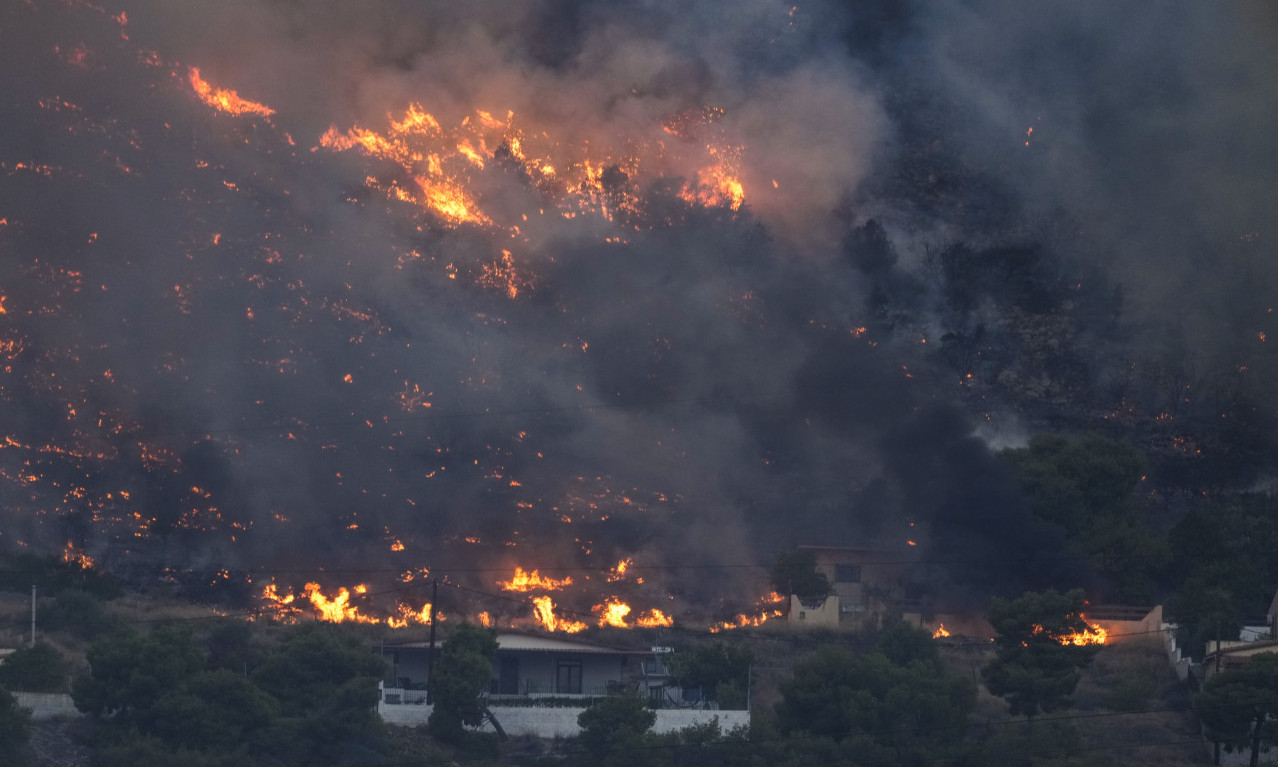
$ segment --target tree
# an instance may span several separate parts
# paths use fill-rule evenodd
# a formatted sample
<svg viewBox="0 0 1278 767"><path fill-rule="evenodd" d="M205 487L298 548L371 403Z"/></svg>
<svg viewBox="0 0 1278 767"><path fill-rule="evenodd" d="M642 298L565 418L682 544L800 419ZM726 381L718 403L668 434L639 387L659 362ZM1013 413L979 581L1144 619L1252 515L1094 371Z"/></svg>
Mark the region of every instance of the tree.
<svg viewBox="0 0 1278 767"><path fill-rule="evenodd" d="M181 687L161 696L147 725L171 747L203 751L230 752L267 727L278 712L279 706L275 700L243 676L227 670L200 672L187 680Z"/></svg>
<svg viewBox="0 0 1278 767"><path fill-rule="evenodd" d="M1154 599L1158 577L1170 554L1163 540L1149 529L1134 491L1143 476L1145 460L1141 452L1129 444L1091 432L1078 440L1047 434L1036 435L1027 447L1005 450L999 455L1011 468L1035 516L1062 529L1073 550L1086 558L1093 570L1105 578L1109 591L1108 597L1117 601L1138 602Z"/></svg>
<svg viewBox="0 0 1278 767"><path fill-rule="evenodd" d="M386 661L371 652L363 642L340 627L329 624L314 623L301 625L291 633L284 643L266 657L251 675L252 680L279 702L282 715L289 717L309 716L320 712L332 704L340 688L354 680L372 690L375 703L377 683L386 673Z"/></svg>
<svg viewBox="0 0 1278 767"><path fill-rule="evenodd" d="M130 629L101 638L93 643L86 652L91 675L77 679L71 690L76 708L87 713L114 717L117 722L123 723L136 718L145 718L159 697L173 689L189 676L203 669L205 660L193 643L190 632L180 628L163 628L144 636Z"/></svg>
<svg viewBox="0 0 1278 767"><path fill-rule="evenodd" d="M1090 664L1100 645L1074 643L1074 638L1090 636L1091 629L1082 617L1085 600L1081 589L1062 594L1052 590L1041 592L1027 592L1015 600L994 599L988 616L996 632L996 658L982 669L987 688L994 694L1005 698L1013 715L1025 715L1029 721L1038 713L1054 711L1067 705L1081 677L1081 669Z"/></svg>
<svg viewBox="0 0 1278 767"><path fill-rule="evenodd" d="M432 735L442 742L458 744L467 736L464 727L477 727L482 723L484 708L481 695L487 687L492 674L492 661L498 648L495 631L467 623L463 623L453 629L433 664L431 685L434 707L428 721L428 728Z"/></svg>
<svg viewBox="0 0 1278 767"><path fill-rule="evenodd" d="M870 219L862 225L851 230L844 238L843 250L856 268L868 275L879 276L893 269L897 261L897 254L893 245L882 226L874 219Z"/></svg>
<svg viewBox="0 0 1278 767"><path fill-rule="evenodd" d="M967 678L946 673L939 661L915 660L899 666L880 650L858 656L842 646L827 646L795 664L793 678L781 686L783 698L775 709L782 734L802 733L855 743L865 751L868 761L902 761L941 757L960 745L965 733L964 727L975 703L976 690Z"/></svg>
<svg viewBox="0 0 1278 767"><path fill-rule="evenodd" d="M44 628L55 631L64 631L82 640L91 640L110 631L116 621L107 611L101 600L89 592L78 590L67 590L58 594L50 605L43 609L42 616Z"/></svg>
<svg viewBox="0 0 1278 767"><path fill-rule="evenodd" d="M753 661L753 652L748 648L717 641L712 643L683 647L664 657L674 682L686 689L700 689L707 699L716 701L724 708L744 708L749 671Z"/></svg>
<svg viewBox="0 0 1278 767"><path fill-rule="evenodd" d="M1271 719L1278 716L1278 653L1262 653L1252 657L1246 666L1223 671L1210 678L1194 699L1195 708L1207 731L1207 736L1214 741L1225 744L1229 750L1250 750L1250 766L1257 767L1260 751L1277 741L1273 728L1266 726Z"/></svg>
<svg viewBox="0 0 1278 767"><path fill-rule="evenodd" d="M9 689L33 692L64 692L69 669L68 663L56 649L43 641L35 644L17 649L0 665L0 684Z"/></svg>
<svg viewBox="0 0 1278 767"><path fill-rule="evenodd" d="M793 550L779 554L771 571L770 578L776 592L787 596L793 594L805 598L823 598L831 593L831 586L826 576L816 569L816 559L813 553L800 550Z"/></svg>
<svg viewBox="0 0 1278 767"><path fill-rule="evenodd" d="M18 706L16 698L0 686L0 746L0 767L19 767L27 763L24 747L30 739L29 718L28 712Z"/></svg>
<svg viewBox="0 0 1278 767"><path fill-rule="evenodd" d="M645 700L632 693L595 700L578 717L578 723L581 729L579 743L598 763L606 765L644 764L648 761L643 758L636 759L635 750L643 744L645 735L656 721L656 713L648 708Z"/></svg>
<svg viewBox="0 0 1278 767"><path fill-rule="evenodd" d="M1237 640L1243 626L1243 612L1233 594L1224 587L1211 585L1205 576L1197 576L1190 579L1166 603L1167 619L1176 624L1176 638L1178 646L1193 659L1201 661L1209 644L1216 640Z"/></svg>
<svg viewBox="0 0 1278 767"><path fill-rule="evenodd" d="M875 647L897 666L907 666L915 661L935 665L939 667L940 659L936 643L931 633L925 630L911 625L901 620L896 620L888 625L880 635Z"/></svg>

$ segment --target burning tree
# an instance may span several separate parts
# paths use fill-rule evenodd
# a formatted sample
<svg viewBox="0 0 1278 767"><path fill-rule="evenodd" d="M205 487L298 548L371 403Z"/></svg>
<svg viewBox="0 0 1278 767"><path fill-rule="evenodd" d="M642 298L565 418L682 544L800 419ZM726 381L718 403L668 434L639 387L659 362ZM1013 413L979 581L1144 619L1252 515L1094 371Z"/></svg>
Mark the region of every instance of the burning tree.
<svg viewBox="0 0 1278 767"><path fill-rule="evenodd" d="M1089 625L1082 615L1085 602L1082 590L1076 589L1063 594L1052 590L1026 593L1014 600L994 598L988 618L996 631L997 656L982 671L987 688L994 694L1005 698L1013 715L1024 714L1029 721L1040 711L1050 712L1067 706L1081 676L1081 669L1089 665L1104 639L1103 630Z"/></svg>

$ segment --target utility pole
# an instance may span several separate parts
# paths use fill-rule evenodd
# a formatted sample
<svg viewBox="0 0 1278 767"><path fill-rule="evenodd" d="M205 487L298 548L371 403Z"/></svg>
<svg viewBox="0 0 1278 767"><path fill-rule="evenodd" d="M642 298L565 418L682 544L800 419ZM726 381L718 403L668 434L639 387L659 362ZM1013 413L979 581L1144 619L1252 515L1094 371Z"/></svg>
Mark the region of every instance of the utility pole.
<svg viewBox="0 0 1278 767"><path fill-rule="evenodd" d="M432 597L429 616L429 647L427 677L426 704L433 704L433 665L435 653L436 641L435 618L438 599L438 580L433 580L432 585Z"/></svg>
<svg viewBox="0 0 1278 767"><path fill-rule="evenodd" d="M34 583L31 588L31 645L34 646L36 639L36 598L37 588Z"/></svg>

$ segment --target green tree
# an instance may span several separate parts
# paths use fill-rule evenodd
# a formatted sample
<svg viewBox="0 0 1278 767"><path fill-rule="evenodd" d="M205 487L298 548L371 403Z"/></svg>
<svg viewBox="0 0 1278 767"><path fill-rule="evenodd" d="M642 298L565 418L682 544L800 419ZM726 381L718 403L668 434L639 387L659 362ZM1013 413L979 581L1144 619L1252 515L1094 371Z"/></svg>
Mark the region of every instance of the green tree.
<svg viewBox="0 0 1278 767"><path fill-rule="evenodd" d="M816 559L813 553L797 549L779 554L770 573L770 580L776 592L787 596L793 594L805 598L822 598L830 594L832 589L827 577L816 569Z"/></svg>
<svg viewBox="0 0 1278 767"><path fill-rule="evenodd" d="M644 755L637 753L645 741L645 735L656 721L656 714L647 705L645 700L632 693L595 700L577 717L581 731L578 741L581 746L598 764L612 766L648 764L648 760Z"/></svg>
<svg viewBox="0 0 1278 767"><path fill-rule="evenodd" d="M228 621L213 626L204 643L208 653L208 667L212 670L223 668L244 673L255 668L259 660L260 652L254 645L249 625L241 621Z"/></svg>
<svg viewBox="0 0 1278 767"><path fill-rule="evenodd" d="M1225 744L1229 750L1250 751L1250 766L1257 767L1260 751L1275 743L1276 739L1271 720L1278 716L1278 653L1262 653L1252 657L1245 667L1223 670L1208 680L1194 699L1195 709L1211 740Z"/></svg>
<svg viewBox="0 0 1278 767"><path fill-rule="evenodd" d="M434 707L428 721L428 728L432 735L442 742L461 744L466 738L465 727L478 727L482 722L484 708L481 695L487 688L492 675L492 663L497 650L496 633L492 630L467 623L463 623L453 628L433 664L431 686Z"/></svg>
<svg viewBox="0 0 1278 767"><path fill-rule="evenodd" d="M81 677L73 684L72 695L77 708L87 713L113 717L120 723L148 715L158 699L204 667L204 659L194 644L190 632L184 629L168 627L143 635L129 629L101 638L93 643L86 652L91 675Z"/></svg>
<svg viewBox="0 0 1278 767"><path fill-rule="evenodd" d="M1025 715L1028 721L1041 711L1048 712L1067 706L1081 676L1081 669L1089 665L1099 648L1097 644L1075 644L1072 638L1089 635L1091 629L1082 617L1085 600L1081 589L1063 593L1050 590L1042 592L1028 592L1014 600L994 598L988 617L996 632L996 658L983 668L984 681L991 693L1005 698L1013 715Z"/></svg>
<svg viewBox="0 0 1278 767"><path fill-rule="evenodd" d="M1027 447L1002 451L1001 457L1011 468L1036 517L1057 526L1065 534L1072 550L1085 557L1094 571L1105 578L1110 599L1131 603L1153 600L1159 578L1170 556L1166 541L1151 530L1145 520L1142 506L1133 494L1146 466L1143 454L1131 445L1090 432L1078 441L1047 433L1035 436Z"/></svg>
<svg viewBox="0 0 1278 767"><path fill-rule="evenodd" d="M1222 586L1211 585L1207 577L1197 576L1190 579L1166 602L1166 615L1168 620L1176 624L1176 641L1182 651L1194 659L1201 661L1209 645L1216 640L1237 640L1243 626L1243 611L1239 606L1232 592Z"/></svg>
<svg viewBox="0 0 1278 767"><path fill-rule="evenodd" d="M1072 722L1048 720L1035 723L1010 723L993 729L991 736L980 744L975 764L1009 767L1108 767L1114 763L1106 753L1087 750Z"/></svg>
<svg viewBox="0 0 1278 767"><path fill-rule="evenodd" d="M148 729L156 733L169 747L210 752L231 752L250 741L270 724L278 711L278 703L270 696L241 675L226 670L200 672L191 677L178 689L168 693L159 699L148 721Z"/></svg>
<svg viewBox="0 0 1278 767"><path fill-rule="evenodd" d="M315 623L297 626L283 643L266 655L250 676L251 680L278 702L280 715L258 739L265 753L288 764L338 764L335 753L353 750L374 755L385 750L384 728L376 710L378 695L377 685L387 672L385 661L371 650L349 626Z"/></svg>
<svg viewBox="0 0 1278 767"><path fill-rule="evenodd" d="M967 721L975 703L976 691L969 679L946 673L938 661L916 660L897 666L881 650L858 656L842 646L827 646L796 663L792 679L780 686L783 698L775 710L781 732L786 735L803 733L856 743L867 755L867 759L909 762L921 759L943 759L962 746Z"/></svg>
<svg viewBox="0 0 1278 767"><path fill-rule="evenodd" d="M63 631L83 640L91 640L112 630L115 621L99 598L88 592L76 589L60 592L49 605L43 609L41 616L44 628L54 631Z"/></svg>
<svg viewBox="0 0 1278 767"><path fill-rule="evenodd" d="M749 685L748 675L753 661L753 654L750 648L720 641L681 647L663 658L675 683L686 689L701 689L706 698L718 702L722 708L745 708L745 691Z"/></svg>
<svg viewBox="0 0 1278 767"><path fill-rule="evenodd" d="M69 664L55 648L43 641L17 649L0 665L0 684L9 689L33 692L64 692L69 670Z"/></svg>
<svg viewBox="0 0 1278 767"><path fill-rule="evenodd" d="M901 620L897 620L885 627L876 644L877 649L897 666L906 666L913 662L922 662L939 666L940 660L936 642L929 631L911 625Z"/></svg>
<svg viewBox="0 0 1278 767"><path fill-rule="evenodd" d="M0 746L0 767L22 767L28 763L25 747L30 738L29 719L28 712L19 707L15 697L0 686Z"/></svg>
<svg viewBox="0 0 1278 767"><path fill-rule="evenodd" d="M366 644L341 626L319 623L302 624L293 630L281 645L265 657L251 675L251 679L279 702L282 715L288 717L308 716L322 711L332 705L342 687L351 682L371 688L375 704L377 683L386 673L386 661L369 650Z"/></svg>

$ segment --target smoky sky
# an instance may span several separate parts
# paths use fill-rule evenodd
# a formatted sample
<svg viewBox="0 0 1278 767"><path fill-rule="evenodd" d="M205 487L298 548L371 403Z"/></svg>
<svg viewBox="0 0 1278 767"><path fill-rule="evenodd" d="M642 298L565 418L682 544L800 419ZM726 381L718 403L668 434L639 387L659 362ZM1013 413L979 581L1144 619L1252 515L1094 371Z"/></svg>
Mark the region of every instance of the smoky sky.
<svg viewBox="0 0 1278 767"><path fill-rule="evenodd" d="M673 593L681 610L761 593L764 572L716 566L763 562L795 542L898 548L918 537L924 561L967 550L1003 568L999 551L1058 545L1059 533L1032 523L1010 477L976 434L975 423L1019 423L996 368L982 390L949 367L941 342L1003 321L988 300L958 318L927 264L955 240L981 255L1029 242L1054 260L1054 288L1087 282L1070 305L1115 317L1105 342L1090 346L1078 389L1094 389L1135 362L1133 348L1225 369L1247 358L1259 375L1271 369L1257 344L1273 289L1273 98L1273 19L1261 5L946 3L610 3L232 2L194 5L131 0L99 5L31 1L2 12L4 135L0 138L5 367L4 544L59 547L70 539L121 569L136 561L173 566L386 571L426 567L492 589L492 567L606 567L627 556L646 564L650 604ZM452 125L482 108L566 145L615 149L662 140L669 165L635 183L652 226L627 227L591 217L530 216L512 256L524 283L514 299L481 282L483 269L499 263L507 232L447 224L366 188L365 177L386 171L363 155L313 149L329 126L380 129L413 102ZM691 206L675 196L690 148L661 130L669 115L709 107L722 110L714 138L741 149L742 209ZM518 174L494 165L480 178L486 204L511 219L547 204ZM184 78L193 65L211 82L276 109L270 120L219 114L194 98ZM869 275L845 251L845 234L874 217L894 244L891 266ZM998 592L989 571L971 582Z"/></svg>

